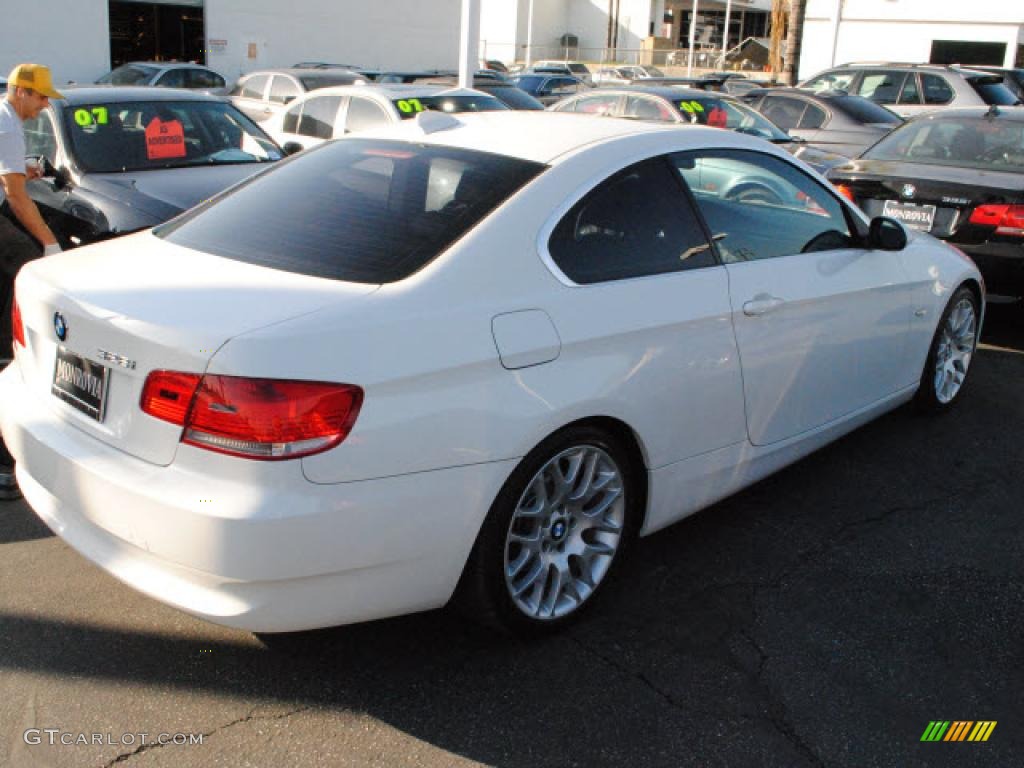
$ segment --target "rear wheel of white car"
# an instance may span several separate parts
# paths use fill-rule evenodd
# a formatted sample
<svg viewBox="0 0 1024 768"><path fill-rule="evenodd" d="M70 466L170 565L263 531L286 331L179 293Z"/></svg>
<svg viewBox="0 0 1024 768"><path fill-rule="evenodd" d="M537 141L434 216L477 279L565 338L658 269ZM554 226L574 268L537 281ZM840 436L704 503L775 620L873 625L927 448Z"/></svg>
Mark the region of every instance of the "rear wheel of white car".
<svg viewBox="0 0 1024 768"><path fill-rule="evenodd" d="M915 402L920 409L930 412L938 412L948 409L957 401L963 389L975 351L978 338L980 318L979 303L975 294L970 288L963 286L955 292L943 313L937 328L928 356Z"/></svg>
<svg viewBox="0 0 1024 768"><path fill-rule="evenodd" d="M503 486L488 515L471 554L460 587L461 603L480 619L520 634L536 633L557 629L577 618L604 585L634 532L639 494L636 472L627 452L605 431L587 426L570 428L546 440L524 459Z"/></svg>

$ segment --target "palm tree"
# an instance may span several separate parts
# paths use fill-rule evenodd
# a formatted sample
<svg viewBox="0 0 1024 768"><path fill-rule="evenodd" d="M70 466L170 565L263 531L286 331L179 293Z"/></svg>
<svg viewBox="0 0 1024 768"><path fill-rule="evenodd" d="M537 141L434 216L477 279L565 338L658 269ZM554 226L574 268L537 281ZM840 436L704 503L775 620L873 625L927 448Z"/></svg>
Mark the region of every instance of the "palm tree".
<svg viewBox="0 0 1024 768"><path fill-rule="evenodd" d="M772 0L772 4L770 20L770 34L769 63L773 81L777 80L782 66L782 55L781 50L786 14L784 8L784 0Z"/></svg>
<svg viewBox="0 0 1024 768"><path fill-rule="evenodd" d="M789 0L789 19L786 42L786 51L783 80L788 85L795 85L798 79L800 52L806 5L806 0Z"/></svg>

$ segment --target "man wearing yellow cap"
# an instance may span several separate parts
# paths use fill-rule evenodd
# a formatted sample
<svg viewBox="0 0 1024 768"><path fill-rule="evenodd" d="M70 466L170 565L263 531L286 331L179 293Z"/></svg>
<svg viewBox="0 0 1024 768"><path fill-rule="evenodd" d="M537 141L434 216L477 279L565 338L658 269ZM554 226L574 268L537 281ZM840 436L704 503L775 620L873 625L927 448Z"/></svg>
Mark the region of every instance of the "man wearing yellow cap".
<svg viewBox="0 0 1024 768"><path fill-rule="evenodd" d="M61 98L61 94L53 88L50 70L45 66L29 63L16 66L9 76L6 96L0 103L0 361L11 357L12 335L10 315L14 278L23 264L41 255L59 252L60 246L25 189L26 182L39 177L40 169L26 167L23 121L35 118L48 103L48 98ZM5 446L0 441L0 499L20 496L13 473L13 462Z"/></svg>

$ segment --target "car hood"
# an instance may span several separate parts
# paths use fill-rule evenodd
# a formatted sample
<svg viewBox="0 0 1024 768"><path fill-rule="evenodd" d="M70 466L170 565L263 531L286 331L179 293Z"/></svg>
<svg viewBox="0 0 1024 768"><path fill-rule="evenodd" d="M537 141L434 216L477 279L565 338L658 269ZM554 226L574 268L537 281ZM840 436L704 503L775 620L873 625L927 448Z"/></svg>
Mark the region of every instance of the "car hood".
<svg viewBox="0 0 1024 768"><path fill-rule="evenodd" d="M172 218L182 211L206 200L232 185L267 167L266 163L246 163L117 173L90 173L82 179L82 187L135 209L153 218L154 225Z"/></svg>

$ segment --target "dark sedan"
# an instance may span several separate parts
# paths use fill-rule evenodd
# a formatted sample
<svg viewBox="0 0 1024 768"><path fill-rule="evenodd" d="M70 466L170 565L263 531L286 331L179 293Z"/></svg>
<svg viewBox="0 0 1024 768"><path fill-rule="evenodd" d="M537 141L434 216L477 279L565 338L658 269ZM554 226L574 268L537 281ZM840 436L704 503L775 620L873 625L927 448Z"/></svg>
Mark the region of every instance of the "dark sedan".
<svg viewBox="0 0 1024 768"><path fill-rule="evenodd" d="M848 158L834 153L822 152L789 135L753 109L727 94L670 86L655 87L641 86L631 86L619 88L600 88L565 99L550 107L551 111L570 112L664 122L705 124L760 137L778 145L822 173L830 167L848 162Z"/></svg>
<svg viewBox="0 0 1024 768"><path fill-rule="evenodd" d="M156 225L209 198L283 156L282 150L246 116L220 98L183 90L134 87L91 87L63 89L64 96L25 124L27 154L45 157L47 175L26 186L64 248Z"/></svg>
<svg viewBox="0 0 1024 768"><path fill-rule="evenodd" d="M550 105L564 98L591 89L588 85L578 78L566 75L538 73L524 73L512 79L513 84L535 98L546 106Z"/></svg>
<svg viewBox="0 0 1024 768"><path fill-rule="evenodd" d="M1024 109L994 107L942 111L920 116L889 134L860 158L828 172L829 178L870 216L885 215L955 244L977 261L991 293L1021 297L1024 293Z"/></svg>
<svg viewBox="0 0 1024 768"><path fill-rule="evenodd" d="M755 89L740 97L782 129L820 149L851 157L857 156L904 121L900 116L868 99L841 91L832 90L816 92L792 88Z"/></svg>

